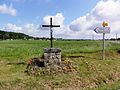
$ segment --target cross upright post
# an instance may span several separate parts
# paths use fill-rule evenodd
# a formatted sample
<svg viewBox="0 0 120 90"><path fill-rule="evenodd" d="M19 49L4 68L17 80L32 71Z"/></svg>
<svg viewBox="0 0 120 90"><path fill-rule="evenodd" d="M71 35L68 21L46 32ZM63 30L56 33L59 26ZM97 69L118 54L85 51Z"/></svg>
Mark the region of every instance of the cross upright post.
<svg viewBox="0 0 120 90"><path fill-rule="evenodd" d="M52 32L53 32L52 29L52 18L50 18L50 28L51 40L50 38L51 42L51 49L53 47L52 40L53 39Z"/></svg>
<svg viewBox="0 0 120 90"><path fill-rule="evenodd" d="M53 25L52 22L52 16L50 19L50 25L42 25L42 27L49 27L50 29L50 35L51 39L50 37L51 45L51 49L53 47L52 38L53 40L52 32L53 32L52 28L55 27L60 27L60 25Z"/></svg>

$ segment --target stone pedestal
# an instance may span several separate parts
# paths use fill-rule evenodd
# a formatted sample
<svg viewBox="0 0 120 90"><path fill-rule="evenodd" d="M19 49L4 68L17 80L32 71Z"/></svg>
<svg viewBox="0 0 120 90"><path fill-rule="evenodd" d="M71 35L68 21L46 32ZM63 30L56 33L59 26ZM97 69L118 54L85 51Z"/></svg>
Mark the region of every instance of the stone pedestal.
<svg viewBox="0 0 120 90"><path fill-rule="evenodd" d="M61 50L58 48L45 48L44 51L44 57L45 63L47 66L52 65L60 65L61 61Z"/></svg>

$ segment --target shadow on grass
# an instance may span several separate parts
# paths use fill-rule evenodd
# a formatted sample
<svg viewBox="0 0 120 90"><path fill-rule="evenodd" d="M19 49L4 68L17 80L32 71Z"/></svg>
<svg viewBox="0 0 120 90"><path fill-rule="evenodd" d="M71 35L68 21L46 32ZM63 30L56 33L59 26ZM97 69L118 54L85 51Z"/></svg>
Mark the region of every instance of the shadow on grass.
<svg viewBox="0 0 120 90"><path fill-rule="evenodd" d="M12 63L7 63L7 65L27 65L27 63L23 62L16 62Z"/></svg>

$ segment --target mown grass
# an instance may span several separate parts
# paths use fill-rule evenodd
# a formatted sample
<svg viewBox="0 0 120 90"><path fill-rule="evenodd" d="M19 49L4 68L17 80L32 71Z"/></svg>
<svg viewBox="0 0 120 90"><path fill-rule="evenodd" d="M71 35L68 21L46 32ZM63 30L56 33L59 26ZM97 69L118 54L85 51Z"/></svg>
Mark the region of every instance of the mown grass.
<svg viewBox="0 0 120 90"><path fill-rule="evenodd" d="M54 47L62 48L62 52L63 60L69 60L73 62L78 68L78 73L62 74L58 75L54 75L48 76L49 75L35 77L37 76L30 76L24 73L26 66L25 64L16 64L22 62L26 63L30 58L37 57L41 57L43 54L43 48L49 47L51 42L47 41L33 40L29 41L23 40L14 40L12 41L0 41L0 90L34 90L32 89L39 90L43 90L64 89L68 90L71 89L75 90L88 89L88 90L91 88L97 90L110 90L108 89L115 90L120 89L120 53L116 52L120 50L120 45L115 43L106 42L106 60L103 61L101 58L102 58L102 42L100 41L54 41ZM71 57L74 56L73 58Z"/></svg>

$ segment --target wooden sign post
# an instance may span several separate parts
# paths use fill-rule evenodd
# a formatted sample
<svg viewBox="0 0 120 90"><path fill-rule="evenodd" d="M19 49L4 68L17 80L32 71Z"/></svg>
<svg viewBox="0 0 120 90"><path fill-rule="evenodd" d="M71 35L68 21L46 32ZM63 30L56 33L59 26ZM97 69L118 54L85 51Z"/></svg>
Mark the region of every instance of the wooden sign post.
<svg viewBox="0 0 120 90"><path fill-rule="evenodd" d="M105 33L103 33L103 54L102 57L103 55L102 59L105 60Z"/></svg>
<svg viewBox="0 0 120 90"><path fill-rule="evenodd" d="M54 27L60 27L60 25L53 25L52 22L52 16L50 19L50 25L42 25L42 27L49 27L50 29L50 34L51 40L50 38L51 42L51 49L53 47L52 40L53 39L52 32L53 32L52 29Z"/></svg>

